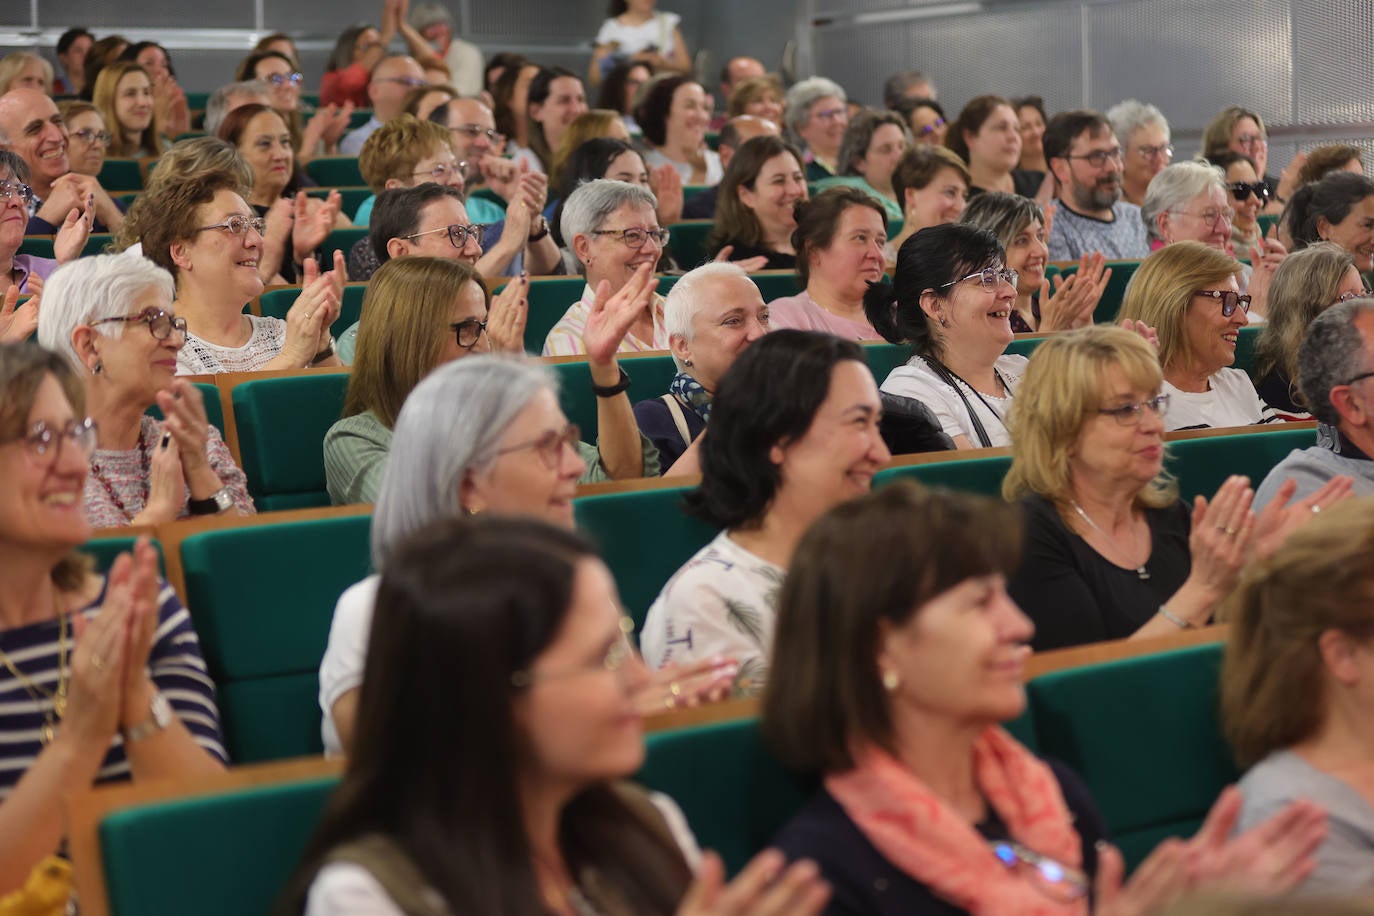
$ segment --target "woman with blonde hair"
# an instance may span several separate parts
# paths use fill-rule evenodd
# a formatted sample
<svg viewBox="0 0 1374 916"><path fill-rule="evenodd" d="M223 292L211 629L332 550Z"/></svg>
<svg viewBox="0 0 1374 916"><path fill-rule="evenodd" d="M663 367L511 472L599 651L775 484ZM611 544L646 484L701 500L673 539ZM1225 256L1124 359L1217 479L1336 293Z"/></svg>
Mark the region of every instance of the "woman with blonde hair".
<svg viewBox="0 0 1374 916"><path fill-rule="evenodd" d="M1210 160L1228 149L1249 156L1255 163L1258 174L1268 190L1270 202L1264 212L1277 214L1299 186L1297 168L1290 164L1279 179L1267 174L1268 139L1264 120L1258 113L1239 106L1228 106L1216 115L1203 132L1201 156Z"/></svg>
<svg viewBox="0 0 1374 916"><path fill-rule="evenodd" d="M732 92L728 101L727 113L728 119L743 115L751 115L767 119L781 127L783 126L784 94L781 84L775 76L764 76L750 78L739 82Z"/></svg>
<svg viewBox="0 0 1374 916"><path fill-rule="evenodd" d="M54 71L51 64L40 55L24 51L15 51L0 58L0 96L15 88L32 88L49 95L53 94Z"/></svg>
<svg viewBox="0 0 1374 916"><path fill-rule="evenodd" d="M113 137L107 154L112 157L159 157L170 144L166 140L154 103L152 79L144 68L132 61L115 61L102 68L94 83L92 101L107 124Z"/></svg>
<svg viewBox="0 0 1374 916"><path fill-rule="evenodd" d="M567 128L552 157L552 165L549 173L551 186L558 181L573 151L589 140L599 138L609 138L629 142L631 138L620 114L610 109L590 109L577 116ZM571 192L571 188L553 187L553 191L561 197Z"/></svg>
<svg viewBox="0 0 1374 916"><path fill-rule="evenodd" d="M1258 822L1294 798L1313 800L1328 810L1328 831L1316 854L1317 866L1300 890L1368 896L1374 889L1374 813L1367 788L1374 779L1374 764L1366 750L1374 736L1374 704L1370 701L1371 670L1368 664L1374 622L1374 499L1361 497L1323 512L1268 559L1250 568L1220 614L1231 623L1221 680L1222 724L1240 765L1250 768L1240 784L1244 801L1240 827Z"/></svg>

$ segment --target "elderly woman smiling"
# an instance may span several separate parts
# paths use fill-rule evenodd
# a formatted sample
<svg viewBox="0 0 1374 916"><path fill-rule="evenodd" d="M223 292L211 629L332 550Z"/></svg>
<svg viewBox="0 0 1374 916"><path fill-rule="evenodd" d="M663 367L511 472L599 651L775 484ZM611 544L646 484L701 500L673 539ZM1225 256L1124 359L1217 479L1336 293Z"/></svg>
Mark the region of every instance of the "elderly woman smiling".
<svg viewBox="0 0 1374 916"><path fill-rule="evenodd" d="M842 170L839 158L840 147L849 121L846 92L836 83L823 77L814 77L800 81L790 88L785 97L785 127L805 144L806 176L808 181L817 180L839 174Z"/></svg>
<svg viewBox="0 0 1374 916"><path fill-rule="evenodd" d="M545 356L576 355L586 353L582 338L593 304L605 285L607 297L619 291L643 265L657 266L668 238L668 230L659 227L654 194L639 185L601 178L581 185L568 197L563 208L560 227L565 243L576 257L588 281L581 298L549 332L542 351ZM664 299L655 293L642 315L638 316L619 345L620 353L667 349L668 337L663 317Z"/></svg>
<svg viewBox="0 0 1374 916"><path fill-rule="evenodd" d="M1122 175L1122 192L1125 199L1138 206L1143 205L1148 187L1155 176L1171 162L1173 154L1169 124L1157 106L1129 99L1114 106L1105 113L1118 140L1122 145L1123 164Z"/></svg>
<svg viewBox="0 0 1374 916"><path fill-rule="evenodd" d="M769 311L757 287L739 265L728 263L711 263L694 269L678 280L666 298L666 320L673 357L678 369L666 395L634 404L635 417L642 432L657 446L662 466L666 471L704 430L710 417L712 398L723 375L743 349L769 331Z"/></svg>
<svg viewBox="0 0 1374 916"><path fill-rule="evenodd" d="M97 441L85 487L85 505L91 524L100 528L156 524L191 515L255 512L243 475L218 432L207 420L200 391L184 379L176 379L177 355L185 340L185 321L172 311L173 282L167 273L144 259L120 255L102 255L81 259L56 271L46 287L38 328L40 343L67 358L85 380L87 411L96 424ZM167 419L159 423L144 412L155 404Z"/></svg>

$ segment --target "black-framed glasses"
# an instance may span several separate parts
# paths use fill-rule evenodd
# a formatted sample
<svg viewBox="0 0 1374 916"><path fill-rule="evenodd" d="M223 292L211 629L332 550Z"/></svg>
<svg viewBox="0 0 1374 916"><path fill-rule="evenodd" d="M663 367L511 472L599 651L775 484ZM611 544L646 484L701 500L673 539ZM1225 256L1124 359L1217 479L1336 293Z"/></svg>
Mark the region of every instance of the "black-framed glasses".
<svg viewBox="0 0 1374 916"><path fill-rule="evenodd" d="M408 235L402 237L408 240L413 240L421 236L441 232L446 232L451 245L455 248L460 250L464 248L469 238L474 239L480 247L482 240L485 226L481 224L464 225L460 224L449 225Z"/></svg>
<svg viewBox="0 0 1374 916"><path fill-rule="evenodd" d="M228 216L222 223L197 228L193 231L197 233L212 230L223 230L234 236L245 236L250 229L261 236L265 235L266 223L265 219L261 217L251 217L239 214Z"/></svg>
<svg viewBox="0 0 1374 916"><path fill-rule="evenodd" d="M990 267L942 285L938 288L944 289L969 280L978 280L986 292L997 292L999 282L1005 282L1014 289L1017 287L1019 276L1017 271L1005 268Z"/></svg>
<svg viewBox="0 0 1374 916"><path fill-rule="evenodd" d="M288 84L299 86L303 81L303 74L299 72L294 72L287 74L274 73L263 77L262 80L276 87Z"/></svg>
<svg viewBox="0 0 1374 916"><path fill-rule="evenodd" d="M1204 290L1195 292L1194 295L1208 297L1221 302L1221 312L1224 317L1231 317L1239 306L1244 309L1244 313L1248 313L1253 298L1247 294L1241 294L1233 290Z"/></svg>
<svg viewBox="0 0 1374 916"><path fill-rule="evenodd" d="M1162 157L1168 159L1172 159L1174 155L1174 148L1168 143L1157 145L1143 145L1136 147L1135 151L1142 159L1153 160Z"/></svg>
<svg viewBox="0 0 1374 916"><path fill-rule="evenodd" d="M531 669L522 669L511 674L511 684L518 688L526 688L536 683L595 673L605 672L618 673L624 670L626 663L636 654L630 638L634 630L634 622L628 617L622 616L619 621L619 633L607 648L606 652L597 663L583 667L551 671L538 671Z"/></svg>
<svg viewBox="0 0 1374 916"><path fill-rule="evenodd" d="M1064 157L1070 160L1076 159L1086 161L1094 168L1101 169L1110 161L1120 164L1124 162L1123 150L1119 146L1109 150L1098 150L1091 153L1079 155L1068 155Z"/></svg>
<svg viewBox="0 0 1374 916"><path fill-rule="evenodd" d="M1253 193L1261 203L1267 202L1270 196L1268 188L1262 180L1251 183L1243 182L1232 182L1227 185L1228 190L1237 202L1247 201Z"/></svg>
<svg viewBox="0 0 1374 916"><path fill-rule="evenodd" d="M73 419L55 429L42 420L34 423L27 435L15 441L21 442L29 455L35 458L44 458L52 451L54 460L58 457L63 441L69 441L87 460L94 451L97 443L98 424L92 419L88 417L81 419Z"/></svg>
<svg viewBox="0 0 1374 916"><path fill-rule="evenodd" d="M507 138L504 134L476 123L467 123L448 128L451 132L464 134L474 141L484 134L492 145L498 146L505 143Z"/></svg>
<svg viewBox="0 0 1374 916"><path fill-rule="evenodd" d="M496 451L496 456L527 449L534 449L549 470L557 470L565 447L575 450L581 439L580 427L576 424L569 424L561 430L550 430L535 439L509 446Z"/></svg>
<svg viewBox="0 0 1374 916"><path fill-rule="evenodd" d="M1089 882L1085 873L1032 850L1015 841L1001 841L993 844L992 849L999 860L1010 870L1021 868L1028 869L1032 882L1038 890L1050 898L1063 902L1069 902L1083 898L1089 891Z"/></svg>
<svg viewBox="0 0 1374 916"><path fill-rule="evenodd" d="M114 322L140 322L146 324L152 337L159 341L166 341L174 330L180 332L184 338L187 333L187 320L183 317L173 316L163 310L149 308L136 315L106 318L89 323L91 327Z"/></svg>
<svg viewBox="0 0 1374 916"><path fill-rule="evenodd" d="M1374 371L1369 371L1357 375L1342 384L1348 386L1368 378L1374 377Z"/></svg>
<svg viewBox="0 0 1374 916"><path fill-rule="evenodd" d="M604 235L615 236L626 245L633 249L641 249L651 237L660 248L665 247L670 236L669 230L664 228L654 229L647 229L635 227L618 230L593 230L591 235Z"/></svg>
<svg viewBox="0 0 1374 916"><path fill-rule="evenodd" d="M84 143L91 145L98 143L103 146L109 147L113 140L113 134L105 130L97 130L93 128L84 128L74 131L70 131L69 136L78 138Z"/></svg>
<svg viewBox="0 0 1374 916"><path fill-rule="evenodd" d="M457 345L464 349L471 349L477 342L482 334L486 332L488 325L488 321L470 318L449 325L450 329L455 332Z"/></svg>
<svg viewBox="0 0 1374 916"><path fill-rule="evenodd" d="M32 203L34 196L32 188L24 183L12 180L0 180L0 199L7 200L17 196L26 206Z"/></svg>
<svg viewBox="0 0 1374 916"><path fill-rule="evenodd" d="M464 175L468 166L467 161L456 161L448 163L439 163L427 170L415 171L411 173L413 177L424 177L438 184L448 184L450 174L459 177Z"/></svg>
<svg viewBox="0 0 1374 916"><path fill-rule="evenodd" d="M1112 416L1123 426L1131 426L1138 425L1146 409L1157 415L1163 416L1167 411L1170 399L1169 393L1162 393L1140 402L1120 405L1116 407L1098 409L1100 414Z"/></svg>

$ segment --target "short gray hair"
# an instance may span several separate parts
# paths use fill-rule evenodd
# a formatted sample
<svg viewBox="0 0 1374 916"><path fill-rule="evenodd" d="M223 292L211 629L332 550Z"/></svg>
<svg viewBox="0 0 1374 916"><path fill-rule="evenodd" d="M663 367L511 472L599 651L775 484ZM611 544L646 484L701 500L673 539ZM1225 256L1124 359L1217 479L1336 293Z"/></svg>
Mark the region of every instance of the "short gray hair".
<svg viewBox="0 0 1374 916"><path fill-rule="evenodd" d="M76 327L105 319L128 316L135 297L151 288L165 292L170 302L175 292L175 284L169 273L146 258L121 254L83 257L59 267L48 279L44 286L37 332L39 343L45 348L62 356L84 377L91 370L81 362L72 344L72 333ZM94 329L112 340L119 338L127 327L126 322L109 322Z"/></svg>
<svg viewBox="0 0 1374 916"><path fill-rule="evenodd" d="M374 568L383 569L389 551L418 529L436 518L463 511L459 499L460 484L469 472L487 467L495 458L500 439L513 420L541 390L556 391L556 379L546 367L525 358L483 354L466 357L438 367L410 392L397 418L391 446L374 511L371 532L371 551Z"/></svg>
<svg viewBox="0 0 1374 916"><path fill-rule="evenodd" d="M1203 161L1194 160L1171 164L1158 173L1150 182L1141 209L1141 215L1151 239L1162 239L1158 232L1157 215L1174 210L1208 189L1215 188L1225 191L1225 178L1222 169Z"/></svg>
<svg viewBox="0 0 1374 916"><path fill-rule="evenodd" d="M1356 375L1374 370L1374 364L1365 359L1366 342L1355 322L1360 315L1374 312L1374 299L1360 298L1336 304L1325 310L1312 321L1298 352L1298 388L1303 400L1318 421L1337 428L1343 418L1331 403L1330 392L1333 387L1346 384Z"/></svg>
<svg viewBox="0 0 1374 916"><path fill-rule="evenodd" d="M1167 141L1172 135L1166 118L1157 106L1133 99L1129 99L1119 103L1108 110L1105 114L1112 126L1113 131L1120 142L1124 145L1129 145L1130 139L1135 131L1146 126L1156 126L1163 130Z"/></svg>
<svg viewBox="0 0 1374 916"><path fill-rule="evenodd" d="M422 31L426 28L438 24L454 25L454 19L448 8L437 2L419 3L410 11L409 24L418 31Z"/></svg>
<svg viewBox="0 0 1374 916"><path fill-rule="evenodd" d="M784 99L785 110L784 117L787 129L797 135L808 119L811 106L821 99L832 96L837 97L843 102L847 102L847 96L844 89L837 83L827 78L818 76L802 80L791 87L787 92Z"/></svg>
<svg viewBox="0 0 1374 916"><path fill-rule="evenodd" d="M30 171L27 163L20 155L9 149L0 148L0 172L8 172L10 178L22 183L28 183L30 176Z"/></svg>
<svg viewBox="0 0 1374 916"><path fill-rule="evenodd" d="M238 94L260 96L265 103L271 101L266 83L258 80L245 80L224 85L213 91L207 100L204 119L204 132L211 137L217 136L219 128L230 110L230 97Z"/></svg>
<svg viewBox="0 0 1374 916"><path fill-rule="evenodd" d="M732 262L709 262L691 270L678 279L665 297L665 327L670 339L678 335L689 342L694 338L693 323L694 317L704 303L702 287L716 279L730 277L743 279L754 284L747 272L739 264ZM680 372L686 368L675 353L673 358Z"/></svg>
<svg viewBox="0 0 1374 916"><path fill-rule="evenodd" d="M575 235L588 236L603 225L613 213L626 204L645 205L656 210L657 202L654 194L642 186L612 179L595 179L581 184L569 195L564 205L559 227L566 246L572 250Z"/></svg>

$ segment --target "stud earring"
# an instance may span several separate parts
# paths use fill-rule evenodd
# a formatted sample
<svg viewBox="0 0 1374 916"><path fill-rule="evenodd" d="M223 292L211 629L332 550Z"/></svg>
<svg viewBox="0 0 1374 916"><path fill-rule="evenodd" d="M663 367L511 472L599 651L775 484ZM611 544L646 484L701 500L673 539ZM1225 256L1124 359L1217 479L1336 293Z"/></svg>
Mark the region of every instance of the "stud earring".
<svg viewBox="0 0 1374 916"><path fill-rule="evenodd" d="M92 374L97 375L101 374L103 371L103 362L98 359L92 368Z"/></svg>
<svg viewBox="0 0 1374 916"><path fill-rule="evenodd" d="M684 361L684 365L689 368L693 367L694 365L693 361L689 359Z"/></svg>
<svg viewBox="0 0 1374 916"><path fill-rule="evenodd" d="M882 685L887 692L892 693L896 691L900 685L900 679L898 674L894 671L884 671L881 679Z"/></svg>

